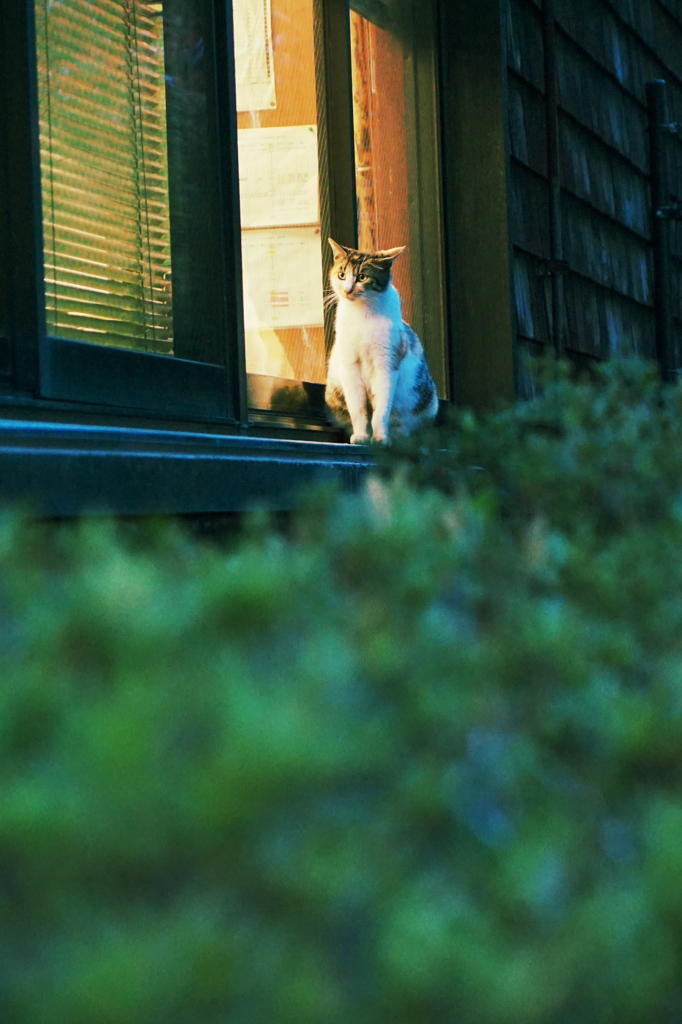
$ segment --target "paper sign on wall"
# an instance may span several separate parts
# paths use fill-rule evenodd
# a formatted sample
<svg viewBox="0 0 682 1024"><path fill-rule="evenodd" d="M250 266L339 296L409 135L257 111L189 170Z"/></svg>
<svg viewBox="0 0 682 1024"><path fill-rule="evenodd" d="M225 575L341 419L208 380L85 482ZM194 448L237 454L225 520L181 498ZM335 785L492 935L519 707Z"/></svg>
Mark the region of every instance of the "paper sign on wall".
<svg viewBox="0 0 682 1024"><path fill-rule="evenodd" d="M314 124L288 127L243 129L238 132L240 203L242 228L319 223L317 130Z"/></svg>
<svg viewBox="0 0 682 1024"><path fill-rule="evenodd" d="M323 324L321 244L319 226L245 231L242 235L242 259L245 295L255 311L261 326L274 329L304 326L318 326Z"/></svg>
<svg viewBox="0 0 682 1024"><path fill-rule="evenodd" d="M235 67L237 111L272 109L276 107L275 83L271 23L271 0L233 0L233 19L235 43Z"/></svg>

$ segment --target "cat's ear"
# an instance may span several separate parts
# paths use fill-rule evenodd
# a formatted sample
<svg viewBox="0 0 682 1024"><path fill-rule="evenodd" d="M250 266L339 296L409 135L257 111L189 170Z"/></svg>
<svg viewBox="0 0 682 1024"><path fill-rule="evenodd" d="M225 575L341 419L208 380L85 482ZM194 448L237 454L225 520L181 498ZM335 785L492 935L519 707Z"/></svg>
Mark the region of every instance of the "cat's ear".
<svg viewBox="0 0 682 1024"><path fill-rule="evenodd" d="M329 236L328 241L333 251L335 260L339 260L344 259L347 257L350 250L342 246L337 243Z"/></svg>
<svg viewBox="0 0 682 1024"><path fill-rule="evenodd" d="M408 246L400 246L395 248L377 251L372 255L382 261L386 261L391 263L403 253Z"/></svg>

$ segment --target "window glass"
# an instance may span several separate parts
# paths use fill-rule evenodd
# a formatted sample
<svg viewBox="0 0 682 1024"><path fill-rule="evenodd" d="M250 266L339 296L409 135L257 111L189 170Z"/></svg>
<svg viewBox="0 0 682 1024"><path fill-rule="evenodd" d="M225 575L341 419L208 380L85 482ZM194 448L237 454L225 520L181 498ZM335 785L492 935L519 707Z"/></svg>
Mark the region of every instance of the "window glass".
<svg viewBox="0 0 682 1024"><path fill-rule="evenodd" d="M69 339L103 341L121 346L170 353L173 345L163 31L161 4L88 2L84 0L56 3L40 0L37 11L47 314L49 332Z"/></svg>
<svg viewBox="0 0 682 1024"><path fill-rule="evenodd" d="M411 321L413 311L412 292L412 263L411 228L409 215L408 132L406 85L403 48L396 32L397 22L386 13L383 19L384 28L352 9L351 14L351 32L354 124L358 215L358 246L362 252L408 245L407 250L394 265L393 280L401 295L405 320Z"/></svg>
<svg viewBox="0 0 682 1024"><path fill-rule="evenodd" d="M138 0L36 0L41 166L45 251L45 275L48 333L63 338L218 363L221 357L216 320L221 286L219 222L220 201L209 67L212 59L211 12L209 0L170 0L149 3Z"/></svg>
<svg viewBox="0 0 682 1024"><path fill-rule="evenodd" d="M432 372L443 393L444 362L443 295L436 127L436 90L433 45L433 0L353 0L350 15L358 235L358 248L366 251L408 246L393 266L393 280L402 298L403 318L415 328L424 343Z"/></svg>
<svg viewBox="0 0 682 1024"><path fill-rule="evenodd" d="M235 53L246 354L246 368L248 373L323 383L326 373L318 150L318 116L316 94L313 0L234 0Z"/></svg>

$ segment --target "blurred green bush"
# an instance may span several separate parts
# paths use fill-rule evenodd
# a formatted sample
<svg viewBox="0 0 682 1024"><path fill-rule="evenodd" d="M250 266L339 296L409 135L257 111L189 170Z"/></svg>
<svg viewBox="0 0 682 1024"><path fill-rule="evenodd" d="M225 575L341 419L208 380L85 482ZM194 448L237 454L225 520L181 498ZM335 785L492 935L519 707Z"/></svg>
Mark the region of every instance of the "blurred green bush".
<svg viewBox="0 0 682 1024"><path fill-rule="evenodd" d="M390 453L362 496L317 494L296 515L286 538L258 519L230 551L194 542L168 523L128 536L112 523L43 526L8 513L0 521L0 1020L9 1024L613 1024L674 1024L682 1012L682 391L660 385L641 363L607 366L592 383L576 383L552 367L537 399L480 420L464 412L436 435Z"/></svg>

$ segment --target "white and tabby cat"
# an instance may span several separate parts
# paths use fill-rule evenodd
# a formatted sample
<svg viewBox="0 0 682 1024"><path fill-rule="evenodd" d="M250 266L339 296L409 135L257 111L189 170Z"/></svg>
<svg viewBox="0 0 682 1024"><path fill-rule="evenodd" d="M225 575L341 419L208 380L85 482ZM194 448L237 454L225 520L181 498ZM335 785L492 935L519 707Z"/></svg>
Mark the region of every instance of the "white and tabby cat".
<svg viewBox="0 0 682 1024"><path fill-rule="evenodd" d="M403 321L399 294L391 282L392 264L406 247L364 253L338 244L329 238L335 259L329 278L336 306L335 341L330 355L325 399L328 412L333 422L351 431L350 442L354 444L374 442L387 445L395 434L409 435L417 426L434 419L438 410L438 400L435 386L428 369L420 340L410 326Z"/></svg>

